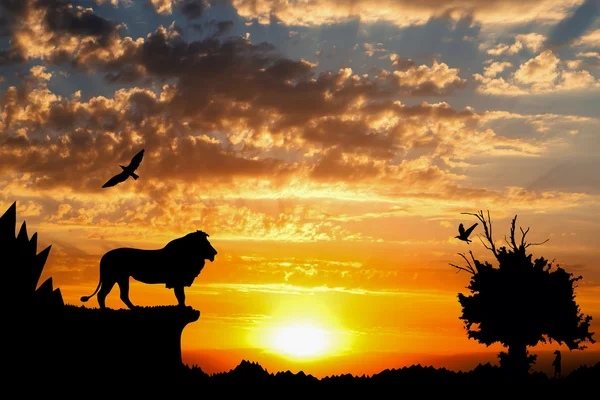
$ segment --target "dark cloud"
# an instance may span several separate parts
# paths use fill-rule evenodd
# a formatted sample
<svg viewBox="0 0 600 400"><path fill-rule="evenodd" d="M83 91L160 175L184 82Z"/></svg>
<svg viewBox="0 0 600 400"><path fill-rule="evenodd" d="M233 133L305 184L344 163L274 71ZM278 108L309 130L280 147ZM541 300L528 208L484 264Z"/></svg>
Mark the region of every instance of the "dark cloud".
<svg viewBox="0 0 600 400"><path fill-rule="evenodd" d="M392 159L398 150L396 140L392 135L388 135L382 134L371 128L366 121L362 120L357 121L345 120L341 120L332 118L319 120L314 123L310 123L303 131L303 137L314 145L318 145L324 148L336 147L339 151L350 152L367 153L370 157L377 158Z"/></svg>
<svg viewBox="0 0 600 400"><path fill-rule="evenodd" d="M237 152L225 150L217 143L212 143L198 139L192 136L177 138L177 147L173 149L165 149L161 152L157 163L151 168L154 177L163 178L171 178L191 182L199 179L220 180L228 180L233 177L269 177L273 178L277 175L292 172L294 168L281 160L270 158L259 160L254 160L243 157Z"/></svg>
<svg viewBox="0 0 600 400"><path fill-rule="evenodd" d="M251 120L262 111L272 111L282 115L278 120L278 129L301 124L315 116L340 113L359 97L382 98L391 96L395 91L393 83L351 79L346 71L321 73L317 77L314 72L314 65L302 60L289 60L277 53L272 45L265 43L254 44L240 37L233 37L223 40L212 38L188 43L173 30L160 27L156 32L152 34L127 57L103 67L113 69L111 78L122 76L124 71L141 69L150 77L161 80L177 80L176 89L171 101L174 112L184 116L206 117L210 121L214 121L225 113L232 113Z"/></svg>
<svg viewBox="0 0 600 400"><path fill-rule="evenodd" d="M2 10L4 14L5 13L20 14L24 12L26 7L26 1L20 0L0 0L0 10Z"/></svg>
<svg viewBox="0 0 600 400"><path fill-rule="evenodd" d="M193 182L198 181L227 181L239 177L272 178L310 170L315 180L367 180L393 173L392 159L412 147L425 154L450 154L454 147L440 140L435 129L422 129L410 136L406 132L419 124L421 129L429 122L454 119L462 121L472 117L443 105L406 107L395 101L403 96L446 94L465 85L457 70L437 61L432 65L418 65L407 61L395 71L384 71L376 77L358 76L349 68L316 73L315 63L283 57L269 43L253 43L241 37L222 38L217 35L191 42L185 41L176 25L167 28L160 26L146 37L135 40L117 35L115 25L87 11L57 0L42 2L47 8L43 22L54 40L29 58L36 59L41 51L52 55L51 61L64 60L81 70L105 73L107 81L145 86L153 83L154 90L136 89L117 91L112 98L94 97L87 101L62 98L51 92L46 84L49 74L39 68L19 86L7 89L2 100L2 144L7 151L0 164L0 170L27 172L36 176L36 185L41 189L65 186L81 191L97 191L106 180L107 171L127 159L141 147L146 148L145 173L154 181ZM299 164L276 157L282 151L296 152L299 156L315 149L316 165L301 158ZM218 34L232 27L231 21L210 22ZM71 42L60 42L63 37L85 37L93 40L80 40L74 50ZM429 117L421 121L409 121L422 115ZM413 181L430 178L426 173Z"/></svg>
<svg viewBox="0 0 600 400"><path fill-rule="evenodd" d="M234 25L234 21L230 20L226 20L228 21L219 21L217 24L217 35L219 36L224 35L228 33L232 30Z"/></svg>
<svg viewBox="0 0 600 400"><path fill-rule="evenodd" d="M24 54L28 58L45 58L54 62L68 62L76 68L90 72L104 72L108 82L144 85L152 83L175 83L168 102L171 118L193 118L199 129L214 129L225 119L238 118L252 128L260 129L269 118L273 120L270 132L277 134L293 127L301 127L310 119L342 114L359 99L375 101L401 95L445 95L457 88L463 87L464 81L455 75L458 71L438 62L433 67L408 65L405 71L398 71L376 79L360 78L347 69L316 74L315 65L303 60L293 60L283 57L268 43L253 43L241 37L220 38L215 36L203 40L186 42L177 26L161 27L144 39L119 38L114 24L84 9L69 5L63 0L44 0L28 4L30 11L34 7L45 7L44 22L52 34L46 43L33 44L35 50L28 54L28 41L34 41L33 29L28 30L24 40L21 36L19 51L5 52L2 58L7 62L18 59ZM231 21L211 22L219 34L231 27ZM70 39L74 35L95 40L81 40L76 47Z"/></svg>
<svg viewBox="0 0 600 400"><path fill-rule="evenodd" d="M36 187L41 190L59 187L69 187L80 192L100 192L102 185L119 164L127 160L140 148L144 147L147 151L140 173L148 180L156 181L193 182L201 178L204 183L213 182L225 182L234 177L273 177L280 173L291 172L292 168L279 159L255 160L245 158L239 154L223 149L218 144L197 139L188 132L181 137L177 135L187 131L184 126L168 125L167 137L161 137L150 129L144 131L144 143L135 143L131 134L124 131L116 140L109 130L93 129L86 127L78 128L61 137L46 139L31 139L20 136L3 136L0 140L0 146L13 152L2 152L0 163L0 171L17 170L21 173L31 173L37 176ZM89 116L98 122L99 116ZM121 122L120 126L124 127L128 125Z"/></svg>
<svg viewBox="0 0 600 400"><path fill-rule="evenodd" d="M50 30L60 33L64 33L76 36L92 36L100 38L102 43L106 43L109 37L116 34L116 25L112 22L95 14L89 9L84 9L62 0L39 0L34 6L46 9L45 21Z"/></svg>
<svg viewBox="0 0 600 400"><path fill-rule="evenodd" d="M409 59L405 59L398 57L393 61L392 65L396 70L405 71L416 67L416 63L413 60Z"/></svg>
<svg viewBox="0 0 600 400"><path fill-rule="evenodd" d="M19 64L25 62L25 60L19 53L16 49L9 49L7 50L0 50L0 66L4 65Z"/></svg>
<svg viewBox="0 0 600 400"><path fill-rule="evenodd" d="M27 9L28 1L24 0L0 0L0 22L8 23L11 19L19 16L23 16Z"/></svg>
<svg viewBox="0 0 600 400"><path fill-rule="evenodd" d="M209 5L205 0L183 0L178 3L178 9L188 20L192 20L201 18Z"/></svg>
<svg viewBox="0 0 600 400"><path fill-rule="evenodd" d="M200 33L209 34L215 37L226 35L228 33L233 29L234 24L234 20L226 20L222 21L214 20L210 20L203 23L198 23L191 25Z"/></svg>
<svg viewBox="0 0 600 400"><path fill-rule="evenodd" d="M543 46L546 49L552 49L562 45L568 44L579 38L594 22L600 14L600 2L597 0L585 0L583 4L571 15L568 16L560 22L552 29Z"/></svg>
<svg viewBox="0 0 600 400"><path fill-rule="evenodd" d="M199 137L186 122L172 118L168 103L159 101L152 92L139 89L118 92L112 100L99 97L86 102L58 98L48 91L40 71L24 77L22 86L8 88L0 98L2 135L0 135L0 172L15 171L37 175L36 185L40 190L66 186L82 192L98 192L108 173L142 147L147 150L143 167L144 172L148 178L159 181L168 180L192 182L200 177L204 181L226 181L236 176L271 177L292 172L293 167L278 159L251 159L206 136ZM17 133L22 128L29 132L26 136ZM143 137L142 142L135 141L138 136Z"/></svg>
<svg viewBox="0 0 600 400"><path fill-rule="evenodd" d="M152 182L227 182L237 177L283 179L308 168L312 178L319 181L369 180L394 173L390 165L392 158L407 148L424 149L433 154L442 143L431 133L429 139L406 135L405 129L428 120L467 120L476 116L472 113L455 111L448 106L424 104L408 107L389 101L379 101L355 110L353 119L347 119L348 106L369 91L350 84L337 107L324 105L328 116L322 117L323 110L310 108L325 92L352 81L346 74L327 74L305 81L309 86L296 92L292 89L282 99L289 102L290 112L279 114L279 125L269 127L276 98L276 90L270 88L272 99L251 98L242 106L210 89L201 101L205 108L194 105L196 113L182 114L182 102L194 103L201 94L196 93L196 99L176 85L166 85L160 95L144 89L120 90L111 98L96 97L84 102L76 98L71 99L56 97L46 86L47 74L42 67L36 67L20 86L8 88L0 99L2 110L0 171L30 173L36 177L36 187L42 190L65 186L81 192L97 192L111 169L143 147L147 150L143 172ZM283 132L269 134L274 139L285 138L295 150L300 152L298 138L306 142L305 150L319 148L323 156L314 165L296 164L285 159L266 157L269 152L259 146L264 129ZM393 127L373 128L372 123L386 116L396 116L406 121ZM253 126L240 148L231 137ZM267 82L287 79L278 72L271 71ZM298 133L287 137L281 125L294 126ZM415 185L430 175L413 175L411 179ZM214 130L228 133L225 138L218 139L212 134ZM292 95L312 91L307 99ZM293 99L302 110L294 112L291 103Z"/></svg>
<svg viewBox="0 0 600 400"><path fill-rule="evenodd" d="M71 39L75 38L79 41L86 38L93 39L86 43L86 47L104 48L119 37L119 25L95 14L91 10L64 0L1 0L0 7L0 34L10 38L10 47L6 49L0 49L0 65L26 62L30 55L35 55L59 63L71 61L74 46Z"/></svg>
<svg viewBox="0 0 600 400"><path fill-rule="evenodd" d="M27 9L28 2L23 0L0 0L0 37L10 37L13 30L14 25L25 13Z"/></svg>
<svg viewBox="0 0 600 400"><path fill-rule="evenodd" d="M320 182L331 182L340 181L349 182L367 180L373 180L384 172L376 164L373 160L361 163L350 160L344 160L342 148L330 148L320 159L311 170L310 178Z"/></svg>

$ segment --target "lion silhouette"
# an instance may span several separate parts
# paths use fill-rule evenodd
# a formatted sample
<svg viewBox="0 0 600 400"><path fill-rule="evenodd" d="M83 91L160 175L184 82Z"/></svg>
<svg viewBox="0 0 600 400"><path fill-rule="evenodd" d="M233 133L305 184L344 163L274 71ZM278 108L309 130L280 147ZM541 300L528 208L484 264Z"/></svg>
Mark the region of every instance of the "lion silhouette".
<svg viewBox="0 0 600 400"><path fill-rule="evenodd" d="M185 306L185 297L184 286L190 286L203 269L206 259L213 262L217 252L208 240L209 234L199 230L185 236L171 241L161 249L149 250L130 248L118 248L109 251L102 256L99 269L99 283L93 294L81 297L81 302L86 302L96 294L100 308L105 308L105 300L115 284L119 284L120 292L120 298L130 310L135 308L129 298L129 278L148 284L165 284L167 288L173 288L179 306Z"/></svg>

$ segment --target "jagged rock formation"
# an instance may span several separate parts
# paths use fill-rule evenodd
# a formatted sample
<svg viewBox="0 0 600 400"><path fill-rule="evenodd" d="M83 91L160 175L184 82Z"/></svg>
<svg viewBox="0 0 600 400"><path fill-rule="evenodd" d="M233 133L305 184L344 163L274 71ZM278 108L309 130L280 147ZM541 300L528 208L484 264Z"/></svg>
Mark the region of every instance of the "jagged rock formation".
<svg viewBox="0 0 600 400"><path fill-rule="evenodd" d="M64 303L59 289L53 289L52 278L48 278L39 288L38 283L51 248L51 245L38 254L37 249L37 232L29 239L25 221L16 236L16 201L8 209L0 218L0 304L2 304L3 331L3 360L8 368L8 383L13 375L17 377L34 373L36 366L51 361L44 358L51 343L47 341L46 330L55 328L47 322L64 308Z"/></svg>
<svg viewBox="0 0 600 400"><path fill-rule="evenodd" d="M38 287L39 280L51 248L51 245L38 254L37 249L37 232L29 239L25 221L21 227L17 236L15 235L16 221L16 201L9 208L0 218L0 262L2 266L0 273L0 281L2 285L0 292L2 303L5 307L10 307L13 311L18 310L20 315L27 310L51 309L56 310L64 305L60 289L53 289L52 278L48 278L43 284Z"/></svg>

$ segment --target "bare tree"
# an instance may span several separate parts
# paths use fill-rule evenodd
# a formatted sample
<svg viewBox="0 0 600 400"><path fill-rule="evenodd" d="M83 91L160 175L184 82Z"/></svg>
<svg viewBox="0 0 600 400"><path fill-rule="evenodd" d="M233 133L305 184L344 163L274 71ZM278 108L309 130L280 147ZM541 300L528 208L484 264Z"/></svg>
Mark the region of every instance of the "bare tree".
<svg viewBox="0 0 600 400"><path fill-rule="evenodd" d="M494 267L488 262L481 262L469 251L470 258L463 253L458 253L465 262L464 266L449 264L459 272L464 271L472 274L468 288L472 295L466 296L461 293L457 296L462 307L462 317L469 337L489 346L498 341L508 348L508 353L503 352L499 354L501 365L522 375L528 372L537 356L528 354L527 347L534 346L539 342L556 341L560 344L564 343L571 349L585 349L584 341L595 342L589 329L591 317L579 312L579 307L575 301L574 284L583 277L575 277L558 266L554 269L552 264L542 257L532 260L532 255L526 253L529 247L545 243L549 240L538 243L527 242L526 237L530 229L519 228L521 236L518 240L516 225L517 215L512 219L509 237L505 237L506 246L497 247L493 238L492 223L489 211L485 214L481 210L477 213L462 213L474 216L482 223L484 230L483 236L478 236L485 248L492 252L499 265Z"/></svg>
<svg viewBox="0 0 600 400"><path fill-rule="evenodd" d="M461 213L461 214L474 216L482 223L484 230L484 239L479 233L478 237L485 248L492 252L494 256L498 259L499 253L493 238L492 223L489 210L487 212L487 217L481 210L477 213ZM516 225L517 215L515 215L511 223L510 236L508 239L505 235L504 239L512 252L524 252L529 246L541 245L549 241L549 239L538 243L530 243L526 242L526 236L530 230L529 226L525 231L520 226L521 237L519 246L517 244L516 233ZM453 267L473 273L475 273L469 269L464 269L453 264L451 264ZM473 257L472 252L470 252L472 259ZM465 258L463 254L459 253L464 258ZM468 260L466 260L468 265Z"/></svg>

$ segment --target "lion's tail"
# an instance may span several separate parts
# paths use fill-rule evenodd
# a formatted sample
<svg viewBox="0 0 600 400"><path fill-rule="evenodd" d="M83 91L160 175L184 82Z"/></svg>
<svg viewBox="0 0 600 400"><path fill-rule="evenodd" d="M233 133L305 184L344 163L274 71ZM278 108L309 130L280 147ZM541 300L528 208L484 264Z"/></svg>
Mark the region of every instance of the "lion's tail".
<svg viewBox="0 0 600 400"><path fill-rule="evenodd" d="M83 302L86 302L96 294L100 288L102 283L102 280L100 280L96 289L95 290L91 295L87 296L83 296L79 299Z"/></svg>

